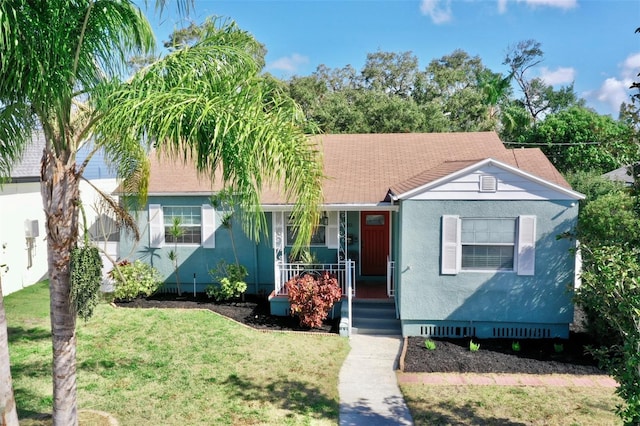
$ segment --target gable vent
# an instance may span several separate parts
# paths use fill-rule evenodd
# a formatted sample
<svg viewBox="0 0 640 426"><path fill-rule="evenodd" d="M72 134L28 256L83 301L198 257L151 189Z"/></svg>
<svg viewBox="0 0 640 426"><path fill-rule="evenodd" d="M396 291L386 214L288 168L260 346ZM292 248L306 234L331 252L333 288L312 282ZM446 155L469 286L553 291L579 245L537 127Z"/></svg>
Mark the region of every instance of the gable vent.
<svg viewBox="0 0 640 426"><path fill-rule="evenodd" d="M488 175L481 175L480 178L480 192L496 192L497 190L497 180L494 176Z"/></svg>

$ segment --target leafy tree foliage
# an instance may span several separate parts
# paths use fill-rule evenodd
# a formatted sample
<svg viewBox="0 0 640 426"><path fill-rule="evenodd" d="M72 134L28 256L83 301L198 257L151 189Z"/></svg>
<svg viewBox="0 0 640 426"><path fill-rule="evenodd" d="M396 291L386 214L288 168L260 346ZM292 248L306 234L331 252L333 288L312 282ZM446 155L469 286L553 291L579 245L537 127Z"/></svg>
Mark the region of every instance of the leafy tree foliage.
<svg viewBox="0 0 640 426"><path fill-rule="evenodd" d="M625 405L618 408L618 412L625 425L640 425L640 250L634 247L615 245L606 245L583 249L584 269L582 275L582 284L577 294L578 302L587 307L590 316L601 328L607 328L608 344L595 352L602 364L613 377L618 381L619 385L616 391L625 401Z"/></svg>
<svg viewBox="0 0 640 426"><path fill-rule="evenodd" d="M553 164L562 172L577 170L591 170L603 173L631 163L639 158L638 146L631 136L631 129L623 123L614 120L610 117L601 115L583 107L575 106L568 109L549 115L542 121L536 124L520 137L519 141L539 145Z"/></svg>
<svg viewBox="0 0 640 426"><path fill-rule="evenodd" d="M499 76L492 73L483 65L479 57L471 57L465 52L461 50L456 50L452 53L431 61L421 79L415 96L422 105L429 105L431 111L436 110L441 111L442 116L446 117L447 129L434 129L434 131L476 131L489 130L495 127L495 123L490 120L491 115L489 107L493 101L493 107L506 89L502 84L497 82ZM495 103L491 97L495 96ZM495 89L495 93L490 92Z"/></svg>
<svg viewBox="0 0 640 426"><path fill-rule="evenodd" d="M620 384L616 391L626 403L617 410L626 425L637 425L640 420L640 316L640 251L637 247L640 242L640 216L637 209L637 193L624 188L621 184L604 179L596 173L578 172L569 175L568 179L576 189L587 195L580 210L577 238L581 241L582 266L581 285L576 292L576 301L583 307L588 319L589 330L599 343L600 347L591 349L601 364Z"/></svg>
<svg viewBox="0 0 640 426"><path fill-rule="evenodd" d="M368 54L365 65L361 72L365 87L373 91L377 91L406 98L410 97L413 91L417 73L418 73L418 62L417 57L409 52L397 53L377 51L379 52Z"/></svg>
<svg viewBox="0 0 640 426"><path fill-rule="evenodd" d="M573 84L554 91L552 86L545 84L541 78L537 77L529 78L530 70L542 62L544 54L541 47L541 43L531 39L522 41L509 48L503 63L509 67L512 75L523 95L521 103L528 112L532 123L535 123L546 114L556 112L575 104L582 105L582 101L578 100L573 89Z"/></svg>
<svg viewBox="0 0 640 426"><path fill-rule="evenodd" d="M614 245L631 247L636 246L640 243L640 220L635 210L635 198L627 191L613 191L602 195L585 205L581 212L580 224L581 242L587 246L610 246Z"/></svg>
<svg viewBox="0 0 640 426"><path fill-rule="evenodd" d="M432 62L425 71L419 71L417 58L409 52L398 53L378 52L367 55L367 60L360 73L350 66L332 70L321 64L311 76L289 79L289 94L301 105L308 121L316 123L324 133L373 133L462 131L489 130L496 127L498 104L509 91L509 81L498 74L491 73L482 63L478 57L472 58L465 52L459 50Z"/></svg>

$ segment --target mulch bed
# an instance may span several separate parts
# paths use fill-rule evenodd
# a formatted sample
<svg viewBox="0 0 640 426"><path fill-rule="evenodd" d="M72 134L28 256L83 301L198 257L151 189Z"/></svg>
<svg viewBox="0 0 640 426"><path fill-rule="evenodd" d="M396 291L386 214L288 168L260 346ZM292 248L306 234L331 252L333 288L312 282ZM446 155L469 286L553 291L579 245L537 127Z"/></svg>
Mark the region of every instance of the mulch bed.
<svg viewBox="0 0 640 426"><path fill-rule="evenodd" d="M426 350L423 337L409 337L404 363L405 372L450 372L473 373L518 373L541 374L604 374L593 358L586 353L585 347L591 343L583 328L572 326L572 331L569 339L560 341L553 339L519 339L520 351L513 351L511 339L473 339L475 343L480 343L480 350L476 352L469 351L469 339L433 339L437 346L436 350ZM259 330L320 332L329 333L338 333L339 319L326 320L321 329L311 329L301 327L297 318L293 317L270 316L269 303L264 297L246 295L245 300L225 303L217 303L203 294L184 294L181 298L174 294L160 294L145 298L140 298L127 302L116 302L117 306L125 308L154 308L207 309ZM554 347L554 343L562 343L564 349L558 353ZM577 317L581 314L577 310Z"/></svg>
<svg viewBox="0 0 640 426"><path fill-rule="evenodd" d="M283 317L270 315L270 307L267 298L251 295L246 295L243 301L237 301L218 303L201 293L196 293L196 295L183 293L183 297L179 297L175 294L159 294L146 298L138 298L131 301L116 302L116 306L127 308L154 308L207 309L254 328L262 330L285 331L303 331L315 333L321 332L326 333L339 333L339 319L324 321L322 328L312 329L300 326L298 318L294 317Z"/></svg>
<svg viewBox="0 0 640 426"><path fill-rule="evenodd" d="M586 335L572 333L569 339L518 339L520 351L513 350L512 343L517 340L503 339L472 339L474 343L480 343L479 351L473 352L469 349L469 339L433 339L437 346L435 350L430 350L425 347L425 337L409 337L404 364L404 372L449 372L472 373L516 373L539 374L605 374L597 366L596 361L585 352L585 346L590 343ZM556 350L555 344L562 344L561 352Z"/></svg>

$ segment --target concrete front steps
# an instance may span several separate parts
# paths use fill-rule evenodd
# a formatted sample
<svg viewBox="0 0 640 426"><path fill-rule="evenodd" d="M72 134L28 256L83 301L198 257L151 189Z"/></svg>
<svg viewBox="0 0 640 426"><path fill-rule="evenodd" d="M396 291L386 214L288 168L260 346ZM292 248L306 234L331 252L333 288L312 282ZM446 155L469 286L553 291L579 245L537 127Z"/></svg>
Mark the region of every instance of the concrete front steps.
<svg viewBox="0 0 640 426"><path fill-rule="evenodd" d="M390 335L397 336L401 335L401 327L400 320L396 319L396 315L394 299L354 299L352 302L352 311L353 315L352 324L352 334L369 335Z"/></svg>

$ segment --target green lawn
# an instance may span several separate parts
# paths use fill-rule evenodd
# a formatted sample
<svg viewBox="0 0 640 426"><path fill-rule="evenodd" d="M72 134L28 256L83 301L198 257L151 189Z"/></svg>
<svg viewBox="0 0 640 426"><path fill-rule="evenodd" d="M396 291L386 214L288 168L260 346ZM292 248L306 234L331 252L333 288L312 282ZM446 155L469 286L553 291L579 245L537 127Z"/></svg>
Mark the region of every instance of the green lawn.
<svg viewBox="0 0 640 426"><path fill-rule="evenodd" d="M271 425L294 424L337 424L339 401L337 389L338 372L348 351L348 340L334 336L325 336L260 332L244 327L208 311L181 310L147 310L119 309L105 304L99 306L93 318L86 323L80 321L78 325L77 367L79 408L105 411L114 415L122 425L162 424L167 425L227 424L232 425L255 424ZM12 372L20 419L51 411L51 343L50 338L47 283L40 283L5 298L10 337Z"/></svg>
<svg viewBox="0 0 640 426"><path fill-rule="evenodd" d="M404 384L400 387L417 426L458 425L532 425L559 426L610 426L622 424L620 420L614 413L615 407L622 402L615 394L613 389L600 388L542 387L480 386L469 385L459 386L431 386L420 384Z"/></svg>

